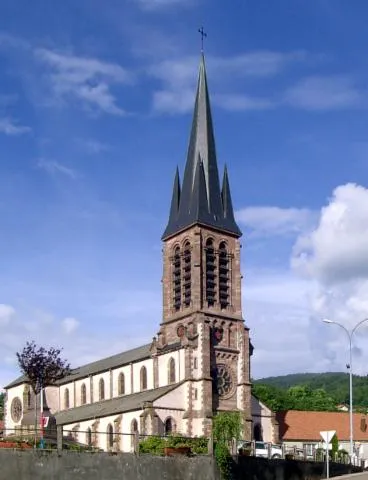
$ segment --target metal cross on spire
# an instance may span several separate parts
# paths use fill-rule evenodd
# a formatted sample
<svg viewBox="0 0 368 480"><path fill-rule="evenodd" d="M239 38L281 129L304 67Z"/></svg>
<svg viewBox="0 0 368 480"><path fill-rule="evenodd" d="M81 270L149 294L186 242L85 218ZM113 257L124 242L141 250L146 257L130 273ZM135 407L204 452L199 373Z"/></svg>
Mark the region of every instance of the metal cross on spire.
<svg viewBox="0 0 368 480"><path fill-rule="evenodd" d="M201 37L201 50L202 54L204 50L204 38L207 37L207 33L204 31L203 26L197 31L200 33Z"/></svg>

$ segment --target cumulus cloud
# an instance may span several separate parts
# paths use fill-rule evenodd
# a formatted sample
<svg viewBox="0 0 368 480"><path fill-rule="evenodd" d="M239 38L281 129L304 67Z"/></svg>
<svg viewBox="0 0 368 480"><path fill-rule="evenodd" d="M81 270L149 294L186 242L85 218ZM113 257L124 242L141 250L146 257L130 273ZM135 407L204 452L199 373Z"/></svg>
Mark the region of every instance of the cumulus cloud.
<svg viewBox="0 0 368 480"><path fill-rule="evenodd" d="M236 212L236 217L239 222L250 229L250 233L255 236L264 236L285 235L292 234L296 235L310 229L316 219L316 212L310 210L305 208L282 208L274 206L255 206L242 209Z"/></svg>
<svg viewBox="0 0 368 480"><path fill-rule="evenodd" d="M292 262L293 266L323 283L327 285L332 285L361 279L368 278L368 190L361 186L353 184L346 184L335 189L328 205L322 208L317 228L309 234L300 236L294 248Z"/></svg>
<svg viewBox="0 0 368 480"><path fill-rule="evenodd" d="M49 70L46 76L50 86L52 93L56 99L67 101L73 101L76 99L86 106L108 113L115 115L121 115L125 114L124 110L117 105L116 99L111 90L111 84L128 84L132 82L132 74L118 64L104 62L94 58L89 58L63 54L45 49L36 49L34 53L37 60L43 63Z"/></svg>

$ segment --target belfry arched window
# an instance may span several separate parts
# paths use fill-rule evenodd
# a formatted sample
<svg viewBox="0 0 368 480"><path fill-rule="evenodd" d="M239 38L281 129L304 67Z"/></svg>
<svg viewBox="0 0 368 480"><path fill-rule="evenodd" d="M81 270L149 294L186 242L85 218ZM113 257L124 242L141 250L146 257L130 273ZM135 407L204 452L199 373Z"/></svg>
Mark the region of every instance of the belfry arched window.
<svg viewBox="0 0 368 480"><path fill-rule="evenodd" d="M173 261L173 304L175 310L179 310L181 305L181 262L180 249L181 248L177 247L174 252Z"/></svg>
<svg viewBox="0 0 368 480"><path fill-rule="evenodd" d="M81 387L81 405L85 405L87 403L86 392L86 385L83 383Z"/></svg>
<svg viewBox="0 0 368 480"><path fill-rule="evenodd" d="M175 362L174 358L170 358L169 362L168 363L168 383L171 384L175 383L176 382L175 367Z"/></svg>
<svg viewBox="0 0 368 480"><path fill-rule="evenodd" d="M118 379L118 394L121 395L125 394L125 377L123 373L120 373Z"/></svg>
<svg viewBox="0 0 368 480"><path fill-rule="evenodd" d="M206 267L205 265L206 273L206 298L208 306L213 306L215 302L216 296L216 260L214 247L212 239L208 239L206 243Z"/></svg>
<svg viewBox="0 0 368 480"><path fill-rule="evenodd" d="M219 299L221 308L224 309L229 305L229 258L226 243L222 241L219 246Z"/></svg>
<svg viewBox="0 0 368 480"><path fill-rule="evenodd" d="M184 298L184 305L189 306L191 302L191 246L189 242L186 242L184 246L183 257L183 276Z"/></svg>
<svg viewBox="0 0 368 480"><path fill-rule="evenodd" d="M104 380L102 377L99 381L99 399L100 401L105 399L105 385Z"/></svg>
<svg viewBox="0 0 368 480"><path fill-rule="evenodd" d="M141 370L140 371L140 382L141 390L146 390L147 388L147 370L145 366L142 366Z"/></svg>
<svg viewBox="0 0 368 480"><path fill-rule="evenodd" d="M70 403L69 390L67 387L64 392L64 408L66 409L70 408Z"/></svg>

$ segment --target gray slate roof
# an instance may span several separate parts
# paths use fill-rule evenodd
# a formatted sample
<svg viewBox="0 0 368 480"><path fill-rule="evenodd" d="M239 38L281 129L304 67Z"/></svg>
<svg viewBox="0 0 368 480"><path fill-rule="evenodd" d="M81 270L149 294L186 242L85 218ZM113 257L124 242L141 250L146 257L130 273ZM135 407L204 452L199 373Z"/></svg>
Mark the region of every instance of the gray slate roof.
<svg viewBox="0 0 368 480"><path fill-rule="evenodd" d="M200 65L197 90L190 138L182 188L181 189L178 169L176 172L173 189L169 221L162 238L164 240L184 229L194 224L201 224L232 233L238 237L242 234L235 220L232 205L227 171L225 169L222 191L220 189L213 125L207 81L204 57L202 54Z"/></svg>
<svg viewBox="0 0 368 480"><path fill-rule="evenodd" d="M180 384L171 385L155 389L124 396L116 397L112 399L85 405L60 412L55 415L57 425L64 425L73 423L122 413L142 409L145 402L152 402L178 387Z"/></svg>
<svg viewBox="0 0 368 480"><path fill-rule="evenodd" d="M60 385L86 377L93 374L106 371L110 369L141 360L146 359L150 357L150 353L149 351L151 344L147 344L142 346L93 362L72 370L72 373L68 376L56 383L56 385ZM27 377L23 375L5 387L6 389L14 387L27 381Z"/></svg>

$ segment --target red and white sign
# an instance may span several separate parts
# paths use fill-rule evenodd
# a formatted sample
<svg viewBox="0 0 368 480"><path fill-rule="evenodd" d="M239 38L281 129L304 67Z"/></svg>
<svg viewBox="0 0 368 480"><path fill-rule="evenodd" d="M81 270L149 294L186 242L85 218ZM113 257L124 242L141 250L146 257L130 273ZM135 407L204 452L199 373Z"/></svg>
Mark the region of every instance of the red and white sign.
<svg viewBox="0 0 368 480"><path fill-rule="evenodd" d="M47 428L49 421L49 417L41 417L40 422L40 426L43 428Z"/></svg>

